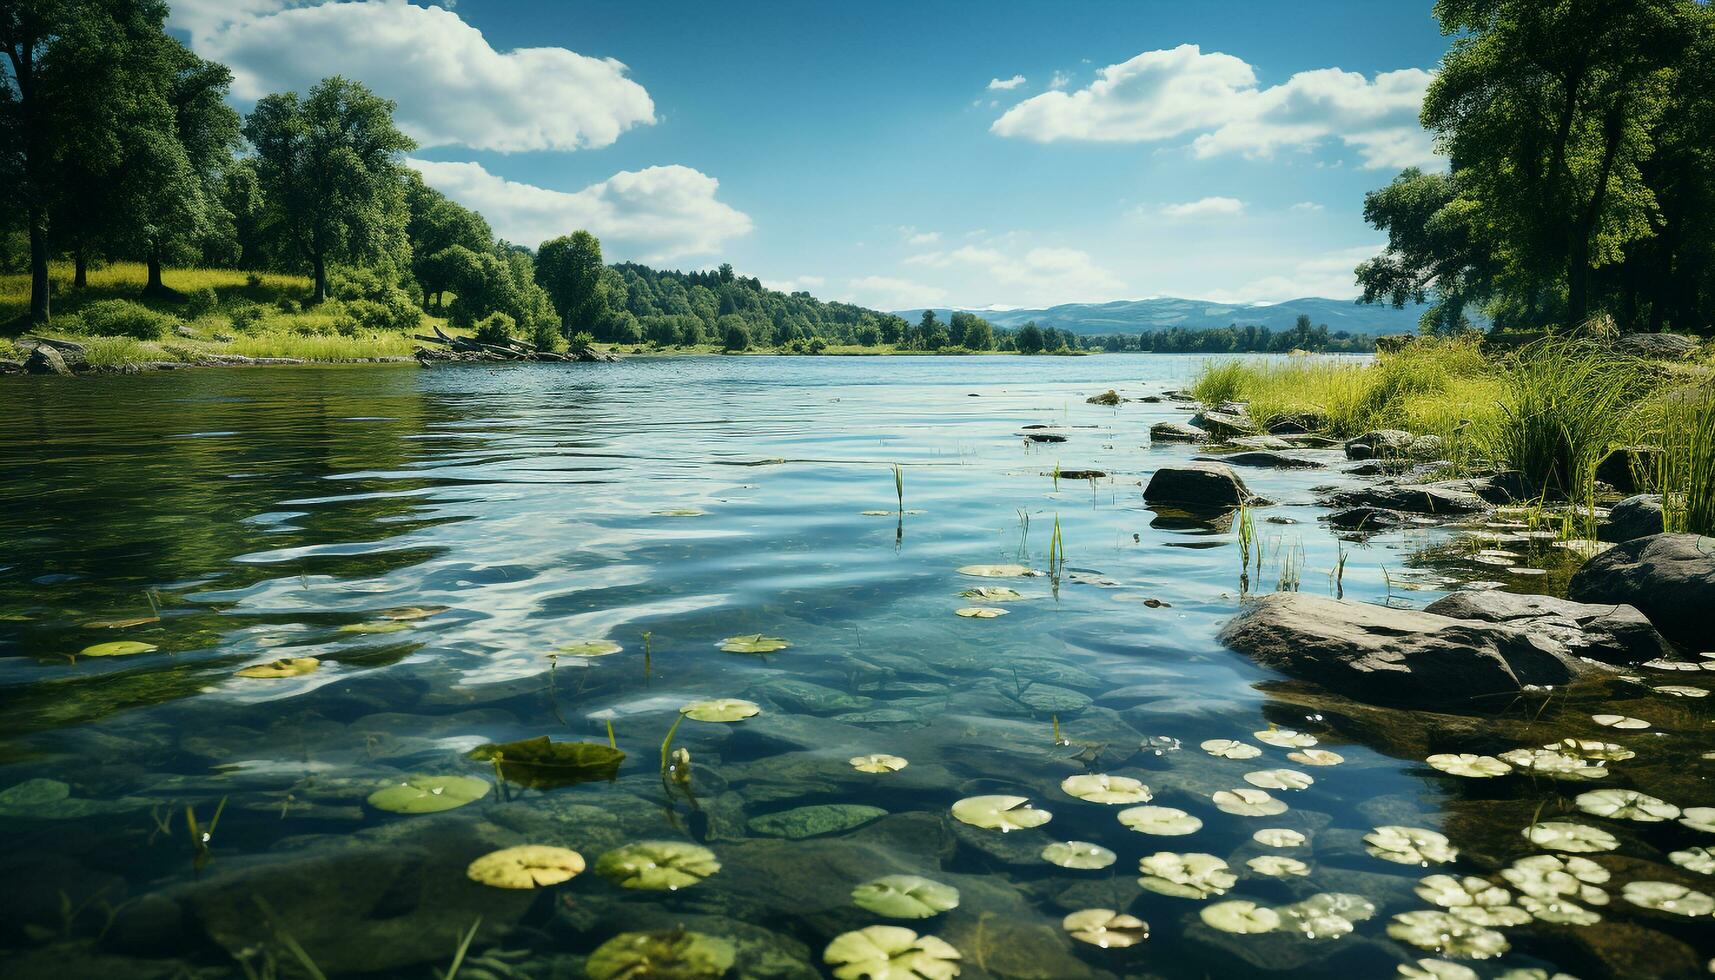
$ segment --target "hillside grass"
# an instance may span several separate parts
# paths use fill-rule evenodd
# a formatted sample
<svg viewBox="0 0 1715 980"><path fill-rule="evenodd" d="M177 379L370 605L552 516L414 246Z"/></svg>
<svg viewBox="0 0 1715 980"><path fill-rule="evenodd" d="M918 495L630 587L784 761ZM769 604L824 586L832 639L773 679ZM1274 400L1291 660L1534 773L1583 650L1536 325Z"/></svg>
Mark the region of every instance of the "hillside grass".
<svg viewBox="0 0 1715 980"><path fill-rule="evenodd" d="M0 333L14 337L27 333L82 343L93 366L112 368L155 361L189 362L211 355L234 355L256 358L289 358L320 362L351 362L369 359L409 357L415 344L412 334L446 322L425 313L419 326L409 330L357 329L342 323L342 305L335 300L305 309L302 304L312 295L313 284L307 276L208 268L167 269L162 276L165 285L181 294L179 299L143 298L148 271L142 263L115 263L89 270L86 288L72 288L73 268L67 261L50 264L53 322L39 331L28 325L29 276L16 274L0 276ZM82 311L98 302L125 300L173 318L175 328L155 338L104 335L74 328ZM212 309L190 316L189 296L210 289L218 301ZM0 337L0 358L20 360L24 353L10 340ZM233 322L241 308L249 313L242 325Z"/></svg>

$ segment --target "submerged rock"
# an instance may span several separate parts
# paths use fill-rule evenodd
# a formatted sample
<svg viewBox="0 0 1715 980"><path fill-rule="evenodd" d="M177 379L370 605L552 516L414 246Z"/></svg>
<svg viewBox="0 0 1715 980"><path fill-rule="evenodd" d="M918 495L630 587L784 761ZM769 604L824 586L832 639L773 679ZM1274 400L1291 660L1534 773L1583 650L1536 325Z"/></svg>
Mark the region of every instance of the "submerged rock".
<svg viewBox="0 0 1715 980"><path fill-rule="evenodd" d="M52 374L69 377L73 372L59 352L52 348L44 345L34 349L22 364L27 372L35 374Z"/></svg>
<svg viewBox="0 0 1715 980"><path fill-rule="evenodd" d="M1206 431L1179 422L1160 422L1151 426L1149 431L1151 442L1202 442L1210 436Z"/></svg>
<svg viewBox="0 0 1715 980"><path fill-rule="evenodd" d="M1527 595L1491 590L1454 592L1425 607L1425 612L1461 619L1479 620L1515 626L1562 645L1569 653L1615 664L1632 664L1673 654L1671 647L1640 612L1630 605L1587 604L1541 595Z"/></svg>
<svg viewBox="0 0 1715 980"><path fill-rule="evenodd" d="M1256 450L1223 455L1218 457L1211 456L1195 457L1196 461L1220 462L1228 465L1284 469L1305 468L1322 468L1322 463L1276 451Z"/></svg>
<svg viewBox="0 0 1715 980"><path fill-rule="evenodd" d="M1405 523L1405 519L1399 514L1393 511L1374 507L1353 507L1332 512L1325 518L1332 527L1350 530L1373 532L1397 527Z"/></svg>
<svg viewBox="0 0 1715 980"><path fill-rule="evenodd" d="M1664 516L1661 496L1657 494L1639 494L1622 500L1610 509L1609 517L1598 529L1598 540L1618 543L1664 532Z"/></svg>
<svg viewBox="0 0 1715 980"><path fill-rule="evenodd" d="M1484 510L1488 505L1484 498L1471 491L1440 484L1379 483L1375 485L1337 492L1328 499L1332 505L1343 507L1365 507L1425 514L1460 514Z"/></svg>
<svg viewBox="0 0 1715 980"><path fill-rule="evenodd" d="M1101 394L1086 398L1086 403L1110 406L1117 406L1125 400L1115 390L1111 389Z"/></svg>
<svg viewBox="0 0 1715 980"><path fill-rule="evenodd" d="M1689 534L1662 533L1630 540L1588 560L1572 577L1567 594L1579 602L1627 604L1638 608L1663 635L1682 642L1707 642L1710 634L1711 610L1715 610L1715 538Z"/></svg>
<svg viewBox="0 0 1715 980"><path fill-rule="evenodd" d="M888 815L888 811L877 807L851 804L828 804L801 807L751 818L746 826L757 835L798 840L851 830Z"/></svg>
<svg viewBox="0 0 1715 980"><path fill-rule="evenodd" d="M1559 645L1511 626L1295 593L1275 593L1254 600L1220 632L1221 642L1271 668L1324 685L1328 689L1368 701L1408 704L1426 708L1456 708L1477 697L1515 693L1525 685L1560 685L1597 669L1567 654Z"/></svg>
<svg viewBox="0 0 1715 980"><path fill-rule="evenodd" d="M1343 445L1348 458L1361 460L1375 458L1388 458L1406 455L1414 439L1412 434L1403 430L1372 430L1349 440Z"/></svg>
<svg viewBox="0 0 1715 980"><path fill-rule="evenodd" d="M1167 503L1190 509L1228 509L1248 501L1254 496L1229 466L1216 462L1192 462L1181 466L1162 467L1153 474L1143 493L1144 501L1151 503Z"/></svg>

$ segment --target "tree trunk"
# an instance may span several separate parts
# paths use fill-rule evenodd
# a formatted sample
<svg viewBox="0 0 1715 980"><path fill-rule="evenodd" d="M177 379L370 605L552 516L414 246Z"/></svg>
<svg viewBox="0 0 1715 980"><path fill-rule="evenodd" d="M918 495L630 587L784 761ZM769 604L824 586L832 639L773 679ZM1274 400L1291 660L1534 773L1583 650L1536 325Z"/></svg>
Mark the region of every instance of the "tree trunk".
<svg viewBox="0 0 1715 980"><path fill-rule="evenodd" d="M1592 270L1590 264L1591 241L1600 222L1600 216L1621 140L1625 107L1623 102L1614 107L1607 120L1604 154L1588 207L1577 223L1577 233L1570 242L1574 250L1568 273L1568 330L1582 325L1588 313L1588 284Z"/></svg>
<svg viewBox="0 0 1715 980"><path fill-rule="evenodd" d="M151 249L147 261L147 280L143 291L145 295L156 295L166 291L162 279L162 264L158 250Z"/></svg>
<svg viewBox="0 0 1715 980"><path fill-rule="evenodd" d="M327 292L327 281L325 257L319 254L313 258L314 276L314 290L311 301L312 305L318 305L326 300Z"/></svg>
<svg viewBox="0 0 1715 980"><path fill-rule="evenodd" d="M45 212L39 204L31 208L29 232L31 259L31 292L30 323L39 325L48 323L50 319L50 282L48 272L48 248Z"/></svg>
<svg viewBox="0 0 1715 980"><path fill-rule="evenodd" d="M81 289L87 288L87 270L88 262L86 252L80 248L74 253L74 288Z"/></svg>

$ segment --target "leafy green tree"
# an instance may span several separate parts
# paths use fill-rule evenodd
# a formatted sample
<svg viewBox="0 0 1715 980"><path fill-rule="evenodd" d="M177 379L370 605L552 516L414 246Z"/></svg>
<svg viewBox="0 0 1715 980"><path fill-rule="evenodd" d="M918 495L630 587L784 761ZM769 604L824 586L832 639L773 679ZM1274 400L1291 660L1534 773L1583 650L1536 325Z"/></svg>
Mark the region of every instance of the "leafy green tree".
<svg viewBox="0 0 1715 980"><path fill-rule="evenodd" d="M415 171L405 173L405 198L408 214L406 234L411 245L412 273L421 291L423 309L429 309L431 295L439 307L450 282L448 261L440 257L444 250L457 246L474 253L486 251L493 240L492 230L481 215L452 201L439 191L429 187Z"/></svg>
<svg viewBox="0 0 1715 980"><path fill-rule="evenodd" d="M544 242L537 250L535 265L535 281L546 293L559 316L562 331L569 336L574 328L587 329L598 321L605 307L605 301L600 289L603 267L600 241L588 231L580 231Z"/></svg>
<svg viewBox="0 0 1715 980"><path fill-rule="evenodd" d="M408 216L398 156L416 145L393 125L394 102L378 97L360 83L336 75L318 82L303 99L295 91L262 98L245 120L243 131L256 153L258 180L267 202L267 218L309 266L315 283L312 302L320 303L327 297L327 272L330 262L358 263L388 259L403 250Z"/></svg>
<svg viewBox="0 0 1715 980"><path fill-rule="evenodd" d="M1356 272L1364 303L1386 302L1398 309L1409 303L1433 302L1420 321L1425 333L1451 333L1468 326L1463 312L1468 304L1483 304L1493 297L1499 262L1487 231L1478 225L1474 203L1459 199L1455 177L1408 168L1386 187L1365 194L1365 220L1389 237L1386 251L1358 265Z"/></svg>
<svg viewBox="0 0 1715 980"><path fill-rule="evenodd" d="M1014 344L1017 351L1023 354L1037 354L1043 352L1045 340L1043 331L1032 319L1022 326L1016 333L1014 337Z"/></svg>
<svg viewBox="0 0 1715 980"><path fill-rule="evenodd" d="M971 320L966 324L961 338L956 343L970 350L984 351L993 349L995 345L995 339L992 326L989 321L983 318L973 316Z"/></svg>
<svg viewBox="0 0 1715 980"><path fill-rule="evenodd" d="M733 314L720 317L719 326L724 351L742 351L751 347L751 338L749 330L743 319Z"/></svg>

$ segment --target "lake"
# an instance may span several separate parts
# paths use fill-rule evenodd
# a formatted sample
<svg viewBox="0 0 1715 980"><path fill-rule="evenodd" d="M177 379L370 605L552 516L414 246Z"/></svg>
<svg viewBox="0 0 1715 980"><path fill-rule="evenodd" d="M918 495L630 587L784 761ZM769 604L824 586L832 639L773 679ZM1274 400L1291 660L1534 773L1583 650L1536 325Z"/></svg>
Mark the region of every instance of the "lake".
<svg viewBox="0 0 1715 980"><path fill-rule="evenodd" d="M1245 592L1283 588L1417 606L1495 570L1446 560L1455 531L1431 524L1344 541L1320 523L1312 487L1356 482L1338 468L1244 473L1272 505L1252 512L1264 558L1241 579L1238 520L1195 521L1144 506L1140 487L1156 467L1199 454L1191 445L1149 445L1148 426L1191 414L1173 401L1086 404L1109 387L1131 398L1187 385L1204 357L1110 355L1079 358L634 358L618 364L211 370L70 381L0 380L0 819L8 975L305 976L297 948L324 973L422 977L446 968L479 918L460 976L583 977L588 954L619 933L683 928L727 943L735 977L814 977L834 936L884 922L940 937L962 953L964 977L1230 976L1276 969L1307 976L1383 976L1430 953L1388 937L1389 916L1429 906L1413 890L1424 875L1473 873L1464 856L1445 867L1377 860L1363 839L1383 824L1441 830L1486 862L1528 853L1515 828L1572 793L1546 781L1457 780L1325 716L1324 701L1215 642ZM589 869L550 890L495 889L466 879L474 858L523 843L576 849ZM1215 854L1237 875L1224 896L1200 902L1137 886L1139 859L1158 852ZM923 919L889 918L853 904L853 888L884 875L917 875L958 889L958 906ZM609 745L625 757L614 767L508 766L472 750L537 737ZM1068 940L1061 919L1087 907L1124 911L1148 923L1149 938L1128 949ZM1599 968L1563 952L1596 940L1542 940L1527 929L1481 968ZM1274 768L1313 776L1308 788L1269 790L1285 812L1245 816L1210 799ZM1052 819L1005 833L952 817L960 799L1017 796ZM1198 911L1230 898L1284 910L1280 928L1252 936L1213 929ZM1070 796L1061 781L1088 772L1130 777L1116 806ZM720 698L750 701L759 713L730 722L683 720L681 706ZM1056 867L1042 850L1071 840L1114 852L1106 868ZM1116 817L1138 803L1181 810L1201 827L1173 836L1168 813L1139 833ZM1292 760L1294 729L1344 760L1327 766ZM765 653L724 652L723 641L758 634L790 644ZM1199 746L1216 738L1255 744L1252 759L1215 757ZM982 578L959 569L1010 564L1056 574ZM1642 918L1710 956L1708 935ZM677 888L651 890L649 864L680 869ZM372 793L410 781L406 806L377 806ZM1252 834L1281 828L1304 836L1298 846L1267 846ZM990 805L978 822L1041 820ZM656 938L694 959L688 933ZM1616 903L1602 914L1629 922L1641 913ZM236 676L280 660L279 676Z"/></svg>

